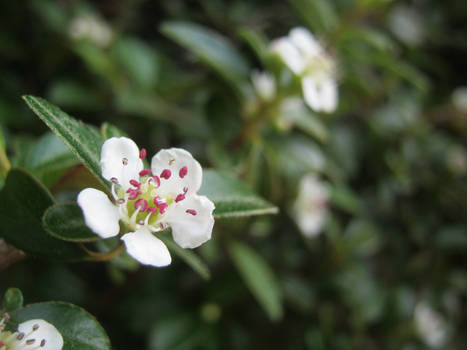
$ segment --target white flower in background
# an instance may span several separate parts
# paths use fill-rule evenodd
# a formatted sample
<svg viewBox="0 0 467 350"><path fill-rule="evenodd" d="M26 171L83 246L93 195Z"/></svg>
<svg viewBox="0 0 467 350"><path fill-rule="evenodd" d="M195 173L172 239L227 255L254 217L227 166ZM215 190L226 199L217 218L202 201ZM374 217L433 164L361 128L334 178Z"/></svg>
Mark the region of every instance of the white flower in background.
<svg viewBox="0 0 467 350"><path fill-rule="evenodd" d="M152 234L171 226L174 241L183 248L195 248L210 239L214 223L213 215L214 205L208 198L197 194L202 182L202 168L189 152L180 148L163 149L152 158L151 169L143 169L143 160L146 156L145 148L140 151L137 146L131 139L123 137L118 138L114 137L105 141L101 151L101 160L102 176L112 182L112 192L114 203L110 201L106 194L93 188L84 189L78 196L78 203L82 210L86 224L96 233L104 239L118 235L120 230L119 220L132 232L122 235L128 254L141 263L160 267L171 264L171 258L168 250L164 243Z"/></svg>
<svg viewBox="0 0 467 350"><path fill-rule="evenodd" d="M278 54L289 68L296 74L301 77L302 89L305 101L314 111L332 112L336 109L338 100L338 93L335 60L329 55L315 38L310 31L302 27L298 27L291 30L288 36L274 40L271 44L272 51Z"/></svg>
<svg viewBox="0 0 467 350"><path fill-rule="evenodd" d="M441 315L435 311L428 305L425 303L421 302L417 304L415 311L415 318L416 328L420 336L427 345L434 348L438 348L443 346L446 342L447 338L447 326L445 321Z"/></svg>
<svg viewBox="0 0 467 350"><path fill-rule="evenodd" d="M4 314L0 320L0 350L34 350L38 349L43 350L61 350L63 346L63 339L60 333L52 324L40 319L29 320L20 324L16 332L13 332L4 330L9 318L8 314Z"/></svg>
<svg viewBox="0 0 467 350"><path fill-rule="evenodd" d="M111 40L113 35L111 29L106 23L99 19L94 16L88 15L77 17L73 19L69 27L69 33L72 39L87 39L89 40L98 46L103 47L108 46Z"/></svg>
<svg viewBox="0 0 467 350"><path fill-rule="evenodd" d="M467 88L466 86L462 86L455 89L451 96L452 102L455 108L461 112L467 114Z"/></svg>
<svg viewBox="0 0 467 350"><path fill-rule="evenodd" d="M298 226L305 236L309 237L313 237L320 233L326 220L328 209L328 201L329 195L327 186L313 174L307 174L301 179L298 191L298 195L293 207L293 215Z"/></svg>
<svg viewBox="0 0 467 350"><path fill-rule="evenodd" d="M251 75L251 79L256 93L258 97L266 101L270 101L275 97L276 93L276 87L275 78L270 74L266 72L262 72L254 70Z"/></svg>

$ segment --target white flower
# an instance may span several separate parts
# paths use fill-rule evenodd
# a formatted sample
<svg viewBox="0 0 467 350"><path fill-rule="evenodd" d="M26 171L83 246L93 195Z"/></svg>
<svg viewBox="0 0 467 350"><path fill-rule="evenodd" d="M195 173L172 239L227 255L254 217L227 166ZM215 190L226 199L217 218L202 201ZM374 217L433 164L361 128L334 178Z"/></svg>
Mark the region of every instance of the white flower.
<svg viewBox="0 0 467 350"><path fill-rule="evenodd" d="M274 40L271 44L272 51L278 54L289 68L297 75L301 77L302 89L305 101L313 110L317 111L332 112L336 109L338 100L338 94L335 63L334 59L329 55L315 38L310 31L302 27L298 27L291 30L288 36Z"/></svg>
<svg viewBox="0 0 467 350"><path fill-rule="evenodd" d="M415 321L417 330L423 340L427 345L431 347L436 348L442 347L445 343L447 339L447 326L445 321L440 314L435 311L428 305L426 303L420 302L415 309Z"/></svg>
<svg viewBox="0 0 467 350"><path fill-rule="evenodd" d="M313 237L320 233L322 229L326 219L328 209L327 204L329 195L328 190L324 183L318 180L314 174L306 174L301 180L299 186L298 195L293 207L293 215L298 226L305 236L309 237Z"/></svg>
<svg viewBox="0 0 467 350"><path fill-rule="evenodd" d="M251 79L256 92L258 96L262 99L266 101L270 101L275 97L276 93L276 86L274 77L270 74L266 72L262 72L254 70L251 75Z"/></svg>
<svg viewBox="0 0 467 350"><path fill-rule="evenodd" d="M101 160L102 176L112 182L112 193L114 202L110 201L106 194L93 188L84 189L78 196L78 203L82 210L86 224L103 239L118 235L120 230L119 221L132 232L124 234L122 238L130 255L141 263L160 267L171 264L171 258L168 250L164 243L152 234L171 226L174 241L183 248L195 248L210 239L214 223L213 215L214 205L208 198L197 194L202 182L202 168L187 150L176 148L161 150L152 158L151 169L143 169L143 160L147 153L143 148L140 152L136 144L130 139L123 137L118 138L114 137L105 141L101 151Z"/></svg>
<svg viewBox="0 0 467 350"><path fill-rule="evenodd" d="M38 349L43 350L61 350L63 346L63 339L60 333L52 324L40 319L33 319L19 324L17 331L13 332L4 330L6 324L9 318L8 314L4 314L0 321L0 350L34 350Z"/></svg>
<svg viewBox="0 0 467 350"><path fill-rule="evenodd" d="M69 35L74 39L87 39L96 44L97 46L104 47L108 46L111 40L113 35L112 31L108 25L104 22L94 16L88 15L74 18L71 23L69 29Z"/></svg>

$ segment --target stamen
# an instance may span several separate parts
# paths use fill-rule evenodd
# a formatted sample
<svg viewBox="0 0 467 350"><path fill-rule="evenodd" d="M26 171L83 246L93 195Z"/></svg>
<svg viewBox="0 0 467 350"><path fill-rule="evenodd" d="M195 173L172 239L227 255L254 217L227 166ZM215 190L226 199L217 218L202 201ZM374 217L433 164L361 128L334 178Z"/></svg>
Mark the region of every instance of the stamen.
<svg viewBox="0 0 467 350"><path fill-rule="evenodd" d="M145 223L141 218L138 222L139 225L143 226Z"/></svg>
<svg viewBox="0 0 467 350"><path fill-rule="evenodd" d="M125 199L123 198L119 198L117 201L118 204L124 204L125 203Z"/></svg>
<svg viewBox="0 0 467 350"><path fill-rule="evenodd" d="M141 159L145 159L147 154L145 147L144 149L143 147L140 151L139 158Z"/></svg>
<svg viewBox="0 0 467 350"><path fill-rule="evenodd" d="M33 344L35 341L35 339L28 339L27 341L26 339L26 344L29 345Z"/></svg>
<svg viewBox="0 0 467 350"><path fill-rule="evenodd" d="M160 175L160 177L165 179L168 180L171 176L171 171L168 169L164 169Z"/></svg>
<svg viewBox="0 0 467 350"><path fill-rule="evenodd" d="M172 157L169 161L168 165L169 164L170 167L175 161L174 157L173 159Z"/></svg>
<svg viewBox="0 0 467 350"><path fill-rule="evenodd" d="M188 171L187 166L182 167L179 171L179 174L180 178L184 178L186 176Z"/></svg>
<svg viewBox="0 0 467 350"><path fill-rule="evenodd" d="M185 194L187 193L188 189L188 187L184 187L183 190Z"/></svg>
<svg viewBox="0 0 467 350"><path fill-rule="evenodd" d="M128 159L127 158L123 158L122 160L122 164L125 165L129 164L128 163Z"/></svg>
<svg viewBox="0 0 467 350"><path fill-rule="evenodd" d="M21 340L25 337L25 333L22 332L17 335L17 340Z"/></svg>
<svg viewBox="0 0 467 350"><path fill-rule="evenodd" d="M141 198L134 203L135 208L140 210L142 212L146 211L147 207L148 207L148 203L145 199Z"/></svg>
<svg viewBox="0 0 467 350"><path fill-rule="evenodd" d="M42 339L40 345L40 347L44 347L46 343L46 339Z"/></svg>
<svg viewBox="0 0 467 350"><path fill-rule="evenodd" d="M138 188L139 189L141 185L141 183L133 179L128 182L133 186Z"/></svg>
<svg viewBox="0 0 467 350"><path fill-rule="evenodd" d="M155 213L157 210L157 208L155 207L148 207L147 210L148 213L151 214ZM148 216L150 216L149 214Z"/></svg>
<svg viewBox="0 0 467 350"><path fill-rule="evenodd" d="M141 191L132 189L128 198L131 200L134 200L141 194L143 193Z"/></svg>
<svg viewBox="0 0 467 350"><path fill-rule="evenodd" d="M197 215L197 211L193 209L188 209L187 208L186 213L190 214L194 216Z"/></svg>
<svg viewBox="0 0 467 350"><path fill-rule="evenodd" d="M158 176L154 176L153 178L156 184L156 187L160 187L160 178Z"/></svg>
<svg viewBox="0 0 467 350"><path fill-rule="evenodd" d="M144 176L151 174L151 170L149 169L143 169L143 170L139 172L139 174L141 177Z"/></svg>
<svg viewBox="0 0 467 350"><path fill-rule="evenodd" d="M159 225L162 230L163 230L167 227L166 226L165 224L161 222Z"/></svg>
<svg viewBox="0 0 467 350"><path fill-rule="evenodd" d="M116 188L115 187L117 186L115 182L111 181L113 182L111 188L111 192L114 199L114 200L118 200L118 196L116 192Z"/></svg>
<svg viewBox="0 0 467 350"><path fill-rule="evenodd" d="M177 195L177 196L175 200L175 202L177 202L181 201L185 199L185 195L184 194L181 194Z"/></svg>
<svg viewBox="0 0 467 350"><path fill-rule="evenodd" d="M4 344L1 340L0 343L0 348L4 346Z"/></svg>
<svg viewBox="0 0 467 350"><path fill-rule="evenodd" d="M168 206L167 203L163 202L162 201L158 207L161 214L164 214Z"/></svg>
<svg viewBox="0 0 467 350"><path fill-rule="evenodd" d="M118 184L118 179L116 177L112 177L110 180L112 183L117 184Z"/></svg>
<svg viewBox="0 0 467 350"><path fill-rule="evenodd" d="M37 331L35 330L39 329L39 325L38 324L34 324L32 328L33 331Z"/></svg>

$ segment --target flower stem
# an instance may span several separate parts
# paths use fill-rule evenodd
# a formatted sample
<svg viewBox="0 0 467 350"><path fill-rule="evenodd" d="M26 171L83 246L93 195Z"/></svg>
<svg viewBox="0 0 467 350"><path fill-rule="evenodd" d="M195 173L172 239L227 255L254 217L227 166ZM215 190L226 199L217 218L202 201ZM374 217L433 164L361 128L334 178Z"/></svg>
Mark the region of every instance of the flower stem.
<svg viewBox="0 0 467 350"><path fill-rule="evenodd" d="M11 166L7 156L3 148L1 146L0 148L0 176L4 179L6 179L9 169L10 171Z"/></svg>
<svg viewBox="0 0 467 350"><path fill-rule="evenodd" d="M124 249L124 244L120 243L115 249L108 252L103 253L91 251L83 244L81 244L81 246L86 252L90 256L90 260L97 261L108 261L114 258L120 254Z"/></svg>

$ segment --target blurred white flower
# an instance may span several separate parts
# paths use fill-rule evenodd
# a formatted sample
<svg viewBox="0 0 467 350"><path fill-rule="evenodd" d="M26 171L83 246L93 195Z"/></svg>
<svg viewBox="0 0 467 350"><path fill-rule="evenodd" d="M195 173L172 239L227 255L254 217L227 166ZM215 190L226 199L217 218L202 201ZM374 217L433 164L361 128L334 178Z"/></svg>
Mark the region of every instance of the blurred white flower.
<svg viewBox="0 0 467 350"><path fill-rule="evenodd" d="M74 18L70 24L69 29L69 33L70 37L77 40L80 39L87 39L89 40L98 46L103 47L108 46L111 41L113 34L111 29L106 23L99 19L94 16L88 15Z"/></svg>
<svg viewBox="0 0 467 350"><path fill-rule="evenodd" d="M101 151L101 160L102 176L112 182L113 204L105 193L93 188L87 188L80 192L77 201L82 210L86 224L97 234L104 239L118 235L120 230L119 221L121 220L132 232L125 233L122 237L128 253L140 263L159 267L171 264L171 256L165 244L152 234L171 226L174 241L183 248L195 248L210 239L214 223L213 215L214 205L208 198L197 194L202 182L202 168L187 150L175 148L161 150L152 158L151 169L143 169L143 160L146 156L146 150L139 150L137 146L131 139L124 137L114 137L105 141Z"/></svg>
<svg viewBox="0 0 467 350"><path fill-rule="evenodd" d="M274 77L270 74L266 72L262 72L254 70L251 75L251 79L256 93L260 98L266 101L270 101L275 97L276 93L276 85Z"/></svg>
<svg viewBox="0 0 467 350"><path fill-rule="evenodd" d="M425 35L423 17L414 8L404 5L397 5L391 12L389 18L389 25L394 34L402 41L409 45L415 46L419 45L423 42Z"/></svg>
<svg viewBox="0 0 467 350"><path fill-rule="evenodd" d="M331 112L335 111L338 101L338 93L335 60L324 49L309 30L302 27L298 27L291 30L288 36L274 40L271 44L272 51L278 54L289 68L297 75L301 77L302 90L305 102L315 111Z"/></svg>
<svg viewBox="0 0 467 350"><path fill-rule="evenodd" d="M451 96L452 102L455 108L461 112L467 114L467 88L466 86L462 86L455 89Z"/></svg>
<svg viewBox="0 0 467 350"><path fill-rule="evenodd" d="M60 333L52 324L40 319L33 319L19 324L17 331L13 332L4 330L9 318L8 314L4 314L0 320L0 350L34 350L38 349L43 350L61 350L63 346L63 339Z"/></svg>
<svg viewBox="0 0 467 350"><path fill-rule="evenodd" d="M327 186L313 174L307 174L301 179L296 200L293 207L293 215L298 226L305 236L310 237L314 237L320 233L324 225L327 215L329 194Z"/></svg>
<svg viewBox="0 0 467 350"><path fill-rule="evenodd" d="M446 322L440 314L433 310L430 306L423 302L417 304L415 311L415 318L416 328L420 336L425 343L429 346L435 348L441 347L446 343L448 334Z"/></svg>

